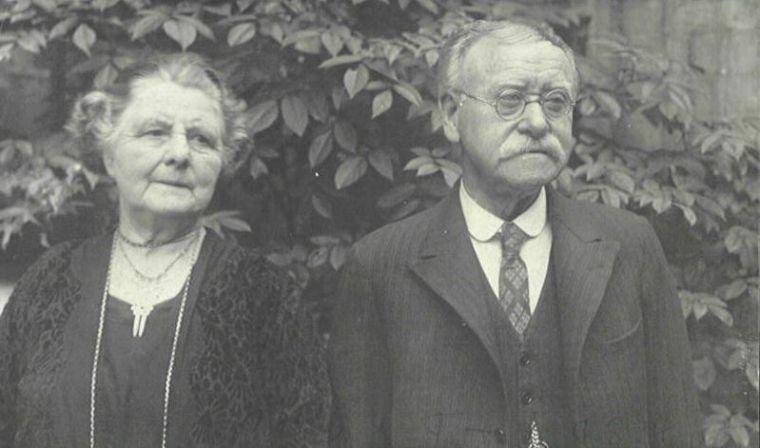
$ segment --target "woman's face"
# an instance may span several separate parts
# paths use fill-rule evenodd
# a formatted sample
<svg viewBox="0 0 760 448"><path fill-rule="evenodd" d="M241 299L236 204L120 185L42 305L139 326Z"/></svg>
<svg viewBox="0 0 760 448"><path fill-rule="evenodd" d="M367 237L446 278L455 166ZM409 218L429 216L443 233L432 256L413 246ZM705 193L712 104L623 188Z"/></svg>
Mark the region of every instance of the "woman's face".
<svg viewBox="0 0 760 448"><path fill-rule="evenodd" d="M116 183L119 195L121 212L153 215L157 217L169 217L198 216L206 209L212 197L222 166L222 139L224 124L219 104L199 89L186 87L157 78L147 78L137 82L133 87L130 101L115 125L113 132L106 143L104 158L105 167Z"/></svg>

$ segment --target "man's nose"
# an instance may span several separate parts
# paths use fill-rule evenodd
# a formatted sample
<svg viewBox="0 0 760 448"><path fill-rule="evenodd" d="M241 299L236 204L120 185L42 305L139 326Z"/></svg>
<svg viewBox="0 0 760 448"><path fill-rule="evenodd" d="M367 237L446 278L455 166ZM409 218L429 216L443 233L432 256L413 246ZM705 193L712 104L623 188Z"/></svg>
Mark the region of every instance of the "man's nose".
<svg viewBox="0 0 760 448"><path fill-rule="evenodd" d="M169 141L166 150L165 160L168 164L172 164L185 167L188 163L190 152L190 147L185 132L174 132Z"/></svg>
<svg viewBox="0 0 760 448"><path fill-rule="evenodd" d="M526 104L525 108L518 124L518 130L535 138L543 137L548 131L549 127L547 120L540 103L536 102L533 102Z"/></svg>

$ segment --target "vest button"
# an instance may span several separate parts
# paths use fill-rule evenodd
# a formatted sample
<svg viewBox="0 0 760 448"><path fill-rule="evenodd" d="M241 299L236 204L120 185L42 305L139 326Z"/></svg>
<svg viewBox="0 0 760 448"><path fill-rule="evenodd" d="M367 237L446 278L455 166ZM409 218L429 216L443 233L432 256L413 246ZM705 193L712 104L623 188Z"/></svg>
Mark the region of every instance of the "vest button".
<svg viewBox="0 0 760 448"><path fill-rule="evenodd" d="M525 405L529 405L533 402L534 398L532 393L528 391L524 391L521 395L520 399L522 404Z"/></svg>
<svg viewBox="0 0 760 448"><path fill-rule="evenodd" d="M529 352L523 352L520 357L519 362L521 366L526 367L530 365L533 361L531 356Z"/></svg>
<svg viewBox="0 0 760 448"><path fill-rule="evenodd" d="M502 429L495 429L494 433L497 443L501 444L506 445L507 441L506 434L504 430Z"/></svg>

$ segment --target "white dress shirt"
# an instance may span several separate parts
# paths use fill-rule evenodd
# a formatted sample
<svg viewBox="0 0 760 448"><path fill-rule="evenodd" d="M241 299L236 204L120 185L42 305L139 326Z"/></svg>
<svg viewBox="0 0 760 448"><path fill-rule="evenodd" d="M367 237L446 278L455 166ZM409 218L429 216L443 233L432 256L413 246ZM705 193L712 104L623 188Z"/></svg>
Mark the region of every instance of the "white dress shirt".
<svg viewBox="0 0 760 448"><path fill-rule="evenodd" d="M536 309L547 273L552 243L552 234L547 219L547 204L545 188L542 188L536 200L521 214L512 221L530 237L521 248L519 256L526 265L529 287L529 303L532 314ZM462 183L460 187L460 198L462 209L472 244L483 271L495 295L499 296L499 279L502 251L500 240L500 231L504 221L481 206L470 196Z"/></svg>

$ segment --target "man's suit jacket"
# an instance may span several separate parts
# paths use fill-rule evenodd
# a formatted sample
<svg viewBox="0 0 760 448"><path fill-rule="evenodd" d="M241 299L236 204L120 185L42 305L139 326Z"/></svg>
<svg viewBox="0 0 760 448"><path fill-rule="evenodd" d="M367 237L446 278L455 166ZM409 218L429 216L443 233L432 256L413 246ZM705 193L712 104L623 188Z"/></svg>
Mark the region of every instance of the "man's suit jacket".
<svg viewBox="0 0 760 448"><path fill-rule="evenodd" d="M484 302L493 298L470 241L458 196L455 191L440 203L424 212L382 228L358 242L346 264L333 307L330 364L335 400L331 447L502 447L506 405L499 356ZM551 258L555 272L563 357L575 432L581 447L692 447L701 445L701 424L692 377L687 334L676 293L659 241L646 220L633 214L597 204L568 200L549 190L548 200L549 220L553 234Z"/></svg>

